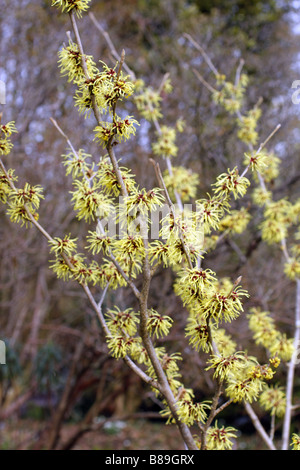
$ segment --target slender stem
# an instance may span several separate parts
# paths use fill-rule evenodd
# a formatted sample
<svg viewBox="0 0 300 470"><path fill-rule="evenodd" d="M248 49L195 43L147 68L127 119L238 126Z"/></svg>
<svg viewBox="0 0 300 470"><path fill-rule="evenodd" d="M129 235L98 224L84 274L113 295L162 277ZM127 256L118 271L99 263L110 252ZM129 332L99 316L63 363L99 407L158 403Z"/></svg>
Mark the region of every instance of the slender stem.
<svg viewBox="0 0 300 470"><path fill-rule="evenodd" d="M116 60L119 61L121 60L121 56L118 53L107 31L104 30L101 25L96 19L93 13L90 12L89 15L90 18L98 31L102 34L106 41L110 49L111 53ZM126 71L132 78L134 81L136 78L134 72L130 69L126 63L124 63L123 66Z"/></svg>
<svg viewBox="0 0 300 470"><path fill-rule="evenodd" d="M108 285L105 288L99 303L96 302L88 286L85 284L79 282L79 284L83 289L87 296L93 308L97 315L101 325L107 337L111 335L111 334L103 316L101 308ZM144 381L148 384L161 391L160 385L153 379L146 374L127 356L124 359L125 363ZM52 236L35 220L25 203L24 208L32 223L48 241L53 242L54 240ZM6 177L10 185L11 189L16 190L14 183L10 179L4 164L0 158L0 166ZM73 267L68 258L63 252L61 256L62 256L66 263L70 267L71 271Z"/></svg>
<svg viewBox="0 0 300 470"><path fill-rule="evenodd" d="M143 287L139 297L141 320L141 336L145 347L158 378L159 388L161 392L167 401L173 415L176 421L185 443L191 449L197 449L196 445L193 439L188 427L179 421L176 411L176 404L175 399L168 383L168 381L156 353L150 337L147 330L147 302L150 285L151 272L146 248L146 253L144 261L143 278ZM128 195L114 152L112 144L112 139L110 139L107 145L107 149L123 196L127 196ZM82 56L82 63L85 74L88 78L87 70L84 58L84 54L76 22L74 15L70 14L73 29L80 52ZM99 124L98 110L95 101L92 100L95 117ZM144 237L144 244L148 243L147 239ZM122 66L121 61L119 66Z"/></svg>
<svg viewBox="0 0 300 470"><path fill-rule="evenodd" d="M295 373L296 362L295 353L296 353L300 343L300 281L298 278L296 281L296 297L295 316L295 320L294 347L295 352L291 360L288 365L288 369L286 389L286 411L284 419L283 427L282 444L282 450L288 450L290 434L291 421L293 404L292 405L293 393L293 388Z"/></svg>
<svg viewBox="0 0 300 470"><path fill-rule="evenodd" d="M111 260L114 264L118 271L131 288L135 296L138 298L140 294L139 291L133 282L126 274L118 262L110 249L109 248L108 253ZM50 118L51 121L56 128L59 132L66 140L73 153L78 160L79 158L78 154L69 138L61 128L55 119ZM100 219L97 217L97 227L101 234L105 234L103 226ZM91 178L88 177L85 171L83 171L83 175L89 186L91 186ZM115 159L114 153L113 155L114 159Z"/></svg>
<svg viewBox="0 0 300 470"><path fill-rule="evenodd" d="M275 447L272 441L267 434L254 411L249 403L245 403L245 408L259 434L270 449L275 450ZM216 76L219 73L212 63L210 59L202 47L193 40L189 34L185 34L185 36L201 53L209 67ZM278 130L282 127L279 123L275 128L261 144L255 154L258 155ZM217 90L210 85L199 73L197 70L193 70L199 80L210 92L215 93ZM291 360L289 372L290 378L287 382L290 384L291 390L289 389L290 395L292 392L292 383L294 375L294 364ZM242 68L244 64L242 60L237 68L235 85L238 85ZM265 183L262 175L258 173L259 182L263 190L266 191ZM246 175L250 168L250 162L241 175L242 178ZM290 424L290 420L289 416L285 416L286 424L286 428L289 428ZM236 114L240 122L243 118L241 113L237 110ZM247 145L252 154L254 151L252 143ZM299 316L300 314L300 291L299 294L299 301L297 305L299 304ZM283 248L286 246L283 242ZM295 341L297 340L295 334ZM300 334L300 328L299 330L299 336ZM289 408L291 411L291 406Z"/></svg>
<svg viewBox="0 0 300 470"><path fill-rule="evenodd" d="M141 335L143 342L158 378L159 388L166 400L176 421L185 443L191 449L197 449L196 445L193 439L188 427L179 421L176 411L176 404L175 399L168 383L168 381L156 353L150 337L147 330L147 301L150 284L151 272L146 249L146 253L144 261L143 278L143 287L139 297L141 320ZM123 180L113 148L113 138L110 138L107 145L107 150L113 166L118 182L120 186L122 195L126 197L128 193ZM75 17L71 11L70 16L73 29L81 56L82 60L82 66L87 79L89 77L85 61L85 57L78 29ZM97 121L100 125L100 119L99 112L94 97L91 95L94 113ZM148 240L144 238L144 244L148 244ZM88 296L92 302L92 298L89 294Z"/></svg>
<svg viewBox="0 0 300 470"><path fill-rule="evenodd" d="M161 392L166 401L175 420L180 433L185 444L189 450L197 450L197 447L188 426L180 421L177 412L177 407L175 398L168 382L168 380L162 365L157 355L147 327L148 319L148 300L151 278L151 272L148 254L148 239L144 238L145 255L143 265L143 283L139 300L140 320L140 335L157 377Z"/></svg>
<svg viewBox="0 0 300 470"><path fill-rule="evenodd" d="M207 420L201 430L201 448L202 450L206 450L206 435L209 428L216 414L216 412L220 396L222 392L222 382L218 380L217 386L214 397L213 398L209 416Z"/></svg>
<svg viewBox="0 0 300 470"><path fill-rule="evenodd" d="M273 442L274 441L275 429L275 425L276 417L275 413L273 415L272 413L271 419L270 434L270 438Z"/></svg>
<svg viewBox="0 0 300 470"><path fill-rule="evenodd" d="M111 335L109 328L108 328L102 313L101 305L97 304L88 286L86 285L82 285L83 288L93 308L97 315L101 325L107 337ZM124 359L125 363L144 381L148 384L160 391L161 389L160 385L152 378L145 374L127 355Z"/></svg>

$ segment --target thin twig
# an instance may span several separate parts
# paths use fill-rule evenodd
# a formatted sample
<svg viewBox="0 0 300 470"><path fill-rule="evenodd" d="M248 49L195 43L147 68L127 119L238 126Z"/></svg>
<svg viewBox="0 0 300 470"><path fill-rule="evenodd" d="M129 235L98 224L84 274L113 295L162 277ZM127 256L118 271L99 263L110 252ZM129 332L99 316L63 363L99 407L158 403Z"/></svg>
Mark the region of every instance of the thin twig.
<svg viewBox="0 0 300 470"><path fill-rule="evenodd" d="M107 31L105 31L101 25L96 19L93 13L90 12L89 15L90 18L97 29L103 36L107 43L110 49L111 53L116 60L120 62L121 58L116 49ZM133 80L137 80L134 72L130 69L128 65L124 62L123 66L127 73L130 75Z"/></svg>
<svg viewBox="0 0 300 470"><path fill-rule="evenodd" d="M140 294L139 291L133 282L126 274L113 254L109 247L108 255L120 274L128 284L131 288L135 296L138 298ZM50 118L51 121L56 128L60 133L66 140L73 153L78 161L79 156L73 145L71 141L65 133L61 128L55 119ZM97 228L99 229L100 233L104 235L105 233L101 220L97 217ZM85 171L83 171L83 175L89 186L91 186L91 178L88 177Z"/></svg>
<svg viewBox="0 0 300 470"><path fill-rule="evenodd" d="M109 140L107 146L107 150L117 178L120 189L123 196L127 196L128 194L122 176L112 145L112 141L114 136ZM89 74L87 68L85 56L77 24L75 16L72 10L70 13L69 13L73 30L79 50L81 56L81 60L82 66L86 79L90 80ZM91 92L90 97L91 95L92 106L95 117L97 122L100 127L101 125L101 115L98 107L96 101L95 95Z"/></svg>
<svg viewBox="0 0 300 470"><path fill-rule="evenodd" d="M170 197L163 178L160 168L159 163L154 161L153 159L150 159L150 161L154 167L157 178L160 186L164 191L166 199L168 205L174 221L176 220L176 216L175 209ZM181 231L180 231L179 235L182 246L183 249L190 269L193 269L193 264L192 264L190 256L188 247L186 245L182 236Z"/></svg>
<svg viewBox="0 0 300 470"><path fill-rule="evenodd" d="M200 82L212 93L218 93L218 90L211 86L202 76L197 70L193 68L194 69L192 69L194 73Z"/></svg>
<svg viewBox="0 0 300 470"><path fill-rule="evenodd" d="M295 353L294 354L288 365L288 369L286 389L286 409L283 426L282 445L282 450L287 450L289 445L290 429L291 426L292 408L293 389L295 373L296 361L295 355L299 347L300 341L300 281L298 278L296 281L296 295L295 318L295 326L294 339L293 344Z"/></svg>
<svg viewBox="0 0 300 470"><path fill-rule="evenodd" d="M188 41L192 43L197 50L200 51L201 54L207 64L216 77L217 75L218 77L219 73L217 69L206 52L201 45L196 42L189 33L184 33L183 35Z"/></svg>
<svg viewBox="0 0 300 470"><path fill-rule="evenodd" d="M246 411L250 417L255 428L262 439L270 450L277 450L274 444L266 432L261 423L259 419L253 409L249 403L244 403L244 404Z"/></svg>

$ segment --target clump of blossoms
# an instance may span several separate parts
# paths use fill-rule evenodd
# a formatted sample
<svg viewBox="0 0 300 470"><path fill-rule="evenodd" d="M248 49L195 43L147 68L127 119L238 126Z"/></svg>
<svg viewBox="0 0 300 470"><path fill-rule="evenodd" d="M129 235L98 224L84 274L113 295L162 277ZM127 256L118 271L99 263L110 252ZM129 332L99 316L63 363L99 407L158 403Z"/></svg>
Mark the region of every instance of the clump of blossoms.
<svg viewBox="0 0 300 470"><path fill-rule="evenodd" d="M119 196L121 192L120 184L119 183L114 169L108 158L103 158L98 164L97 178L102 187L104 192L109 196ZM128 194L131 194L136 188L136 183L133 175L130 170L124 167L120 167L119 170L120 170L122 179Z"/></svg>
<svg viewBox="0 0 300 470"><path fill-rule="evenodd" d="M101 61L98 67L92 56L84 55L81 54L78 45L70 40L68 46L64 46L59 53L59 64L62 74L67 76L69 81L74 83L77 87L75 94L75 105L86 117L90 116L91 112L109 115L110 120L101 120L95 128L95 138L104 148L114 138L121 142L126 140L136 133L136 127L140 124L131 116L127 116L123 118L117 115L116 110L117 102L128 98L133 95L134 87L129 75L125 75L121 69L120 64L116 64L113 69ZM82 2L78 2L78 9L80 4ZM85 64L85 69L83 66L83 60Z"/></svg>
<svg viewBox="0 0 300 470"><path fill-rule="evenodd" d="M52 6L59 8L60 8L62 12L68 12L74 11L78 17L81 17L83 12L87 11L90 5L91 0L52 0Z"/></svg>
<svg viewBox="0 0 300 470"><path fill-rule="evenodd" d="M172 212L162 219L162 226L160 231L161 241L154 241L151 245L150 251L152 260L159 259L163 259L164 264L175 267L176 266L180 267L186 258L187 254L193 262L200 257L203 247L203 233L201 225L198 224L196 214L192 211L186 209L182 212Z"/></svg>
<svg viewBox="0 0 300 470"><path fill-rule="evenodd" d="M217 421L214 426L212 426L208 429L207 436L207 441L206 446L207 450L218 450L216 451L225 450L231 450L234 444L233 439L237 439L237 430L230 426L225 427L225 426L218 427Z"/></svg>
<svg viewBox="0 0 300 470"><path fill-rule="evenodd" d="M17 132L14 121L12 121L5 124L0 124L0 156L9 154L13 147L13 145L11 141L11 136L12 134Z"/></svg>
<svg viewBox="0 0 300 470"><path fill-rule="evenodd" d="M249 322L249 327L253 333L253 337L256 343L266 348L272 356L276 356L284 361L289 361L291 358L294 352L293 340L287 338L286 334L282 333L276 328L275 323L269 312L262 311L258 308L253 308L248 316Z"/></svg>
<svg viewBox="0 0 300 470"><path fill-rule="evenodd" d="M7 214L13 223L20 223L21 225L26 227L31 226L33 221L37 221L39 218L38 210L40 206L40 201L45 198L42 193L44 189L39 185L33 186L26 182L23 188L17 188L14 183L19 180L15 174L14 170L10 169L6 170L4 165L1 161L0 172L0 200L7 205ZM0 157L8 155L13 147L13 144L11 140L11 135L17 131L17 130L13 121L4 125L0 125Z"/></svg>
<svg viewBox="0 0 300 470"><path fill-rule="evenodd" d="M12 184L18 180L17 176L14 175L15 171L11 169L6 172L4 172L1 168L0 171L0 201L4 204L6 204L8 200L8 196L9 196L11 192L11 188L10 184Z"/></svg>
<svg viewBox="0 0 300 470"><path fill-rule="evenodd" d="M295 216L293 212L293 208L291 203L285 199L282 199L277 201L270 201L266 206L264 212L264 219L260 226L263 240L270 244L279 243L287 237L289 227L296 221Z"/></svg>
<svg viewBox="0 0 300 470"><path fill-rule="evenodd" d="M141 87L142 92L135 96L134 100L137 107L142 117L146 119L151 122L156 120L162 117L161 106L161 97L158 91L154 90L150 87L145 87L143 83Z"/></svg>
<svg viewBox="0 0 300 470"><path fill-rule="evenodd" d="M262 177L266 183L270 183L274 182L279 175L280 170L279 169L280 164L281 160L274 152L270 152L263 148L259 153L259 172ZM253 176L255 181L257 182L259 181L258 174L254 172Z"/></svg>
<svg viewBox="0 0 300 470"><path fill-rule="evenodd" d="M300 450L300 438L299 434L293 433L292 438L292 442L291 444L292 450Z"/></svg>
<svg viewBox="0 0 300 470"><path fill-rule="evenodd" d="M211 406L211 402L195 402L194 395L191 390L187 390L182 387L178 389L177 407L178 405L178 414L181 420L190 426L198 423L198 425L204 424L207 418ZM174 419L171 414L169 409L165 409L161 414L163 416L168 418L167 424L174 423Z"/></svg>
<svg viewBox="0 0 300 470"><path fill-rule="evenodd" d="M215 90L212 95L214 101L218 104L222 105L230 114L234 114L239 111L242 106L247 84L248 84L248 78L246 74L242 74L240 78L239 82L237 86L232 83L228 80L226 80L226 76L221 74L217 74L215 78L216 78L216 83L220 88L220 90Z"/></svg>
<svg viewBox="0 0 300 470"><path fill-rule="evenodd" d="M264 389L266 385L266 382L272 379L276 371L272 367L271 363L262 365L258 364L256 358L250 357L247 360L244 368L229 376L226 380L226 393L233 402L241 402L245 401L251 403L257 400Z"/></svg>
<svg viewBox="0 0 300 470"><path fill-rule="evenodd" d="M284 416L286 409L286 399L285 392L282 387L278 386L267 386L260 396L259 401L260 405L268 412L272 415L274 415L280 418Z"/></svg>
<svg viewBox="0 0 300 470"><path fill-rule="evenodd" d="M234 234L235 233L239 234L243 233L251 220L251 216L246 208L243 207L239 210L233 210L227 215L222 218L219 225L219 231L226 231L226 233Z"/></svg>

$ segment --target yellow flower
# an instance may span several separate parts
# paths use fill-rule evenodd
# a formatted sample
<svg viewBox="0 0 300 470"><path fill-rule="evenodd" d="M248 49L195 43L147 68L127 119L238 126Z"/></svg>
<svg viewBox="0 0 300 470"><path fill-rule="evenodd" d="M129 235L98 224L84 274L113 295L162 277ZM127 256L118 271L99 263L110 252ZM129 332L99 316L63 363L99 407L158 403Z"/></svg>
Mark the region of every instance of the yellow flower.
<svg viewBox="0 0 300 470"><path fill-rule="evenodd" d="M73 252L75 251L77 247L76 242L77 239L71 239L69 234L62 239L58 238L60 237L56 237L52 240L54 241L49 242L51 246L50 252L54 252L57 255L64 253L68 256L72 256Z"/></svg>
<svg viewBox="0 0 300 470"><path fill-rule="evenodd" d="M230 322L238 317L243 310L243 306L241 300L241 296L249 297L248 293L242 289L239 286L228 295L221 292L215 292L203 299L201 307L201 313L204 318L213 318L217 324L221 321Z"/></svg>
<svg viewBox="0 0 300 470"><path fill-rule="evenodd" d="M210 405L206 402L202 403L193 403L192 400L187 399L181 400L177 402L178 411L178 415L181 421L190 426L191 426L195 423L204 423L207 416L206 409L210 409Z"/></svg>
<svg viewBox="0 0 300 470"><path fill-rule="evenodd" d="M271 191L268 191L263 188L259 187L257 188L255 188L252 193L252 197L254 204L259 205L257 206L262 206L266 204L271 201L272 197L272 195Z"/></svg>
<svg viewBox="0 0 300 470"><path fill-rule="evenodd" d="M161 98L158 92L154 91L150 86L144 90L144 92L134 98L135 103L140 113L145 119L149 121L153 121L158 119L162 117L160 106Z"/></svg>
<svg viewBox="0 0 300 470"><path fill-rule="evenodd" d="M238 125L240 128L238 132L238 138L247 144L255 145L257 143L258 135L256 128L257 126L257 122L261 114L261 110L259 108L255 108L250 110L247 114L237 121Z"/></svg>
<svg viewBox="0 0 300 470"><path fill-rule="evenodd" d="M112 122L103 122L98 126L94 130L96 135L94 140L98 140L104 148L110 140L114 137L120 142L128 140L132 135L135 135L136 131L136 126L140 124L131 116L127 116L125 119L117 118Z"/></svg>
<svg viewBox="0 0 300 470"><path fill-rule="evenodd" d="M293 433L292 437L292 441L291 445L293 448L293 450L300 450L300 436L298 434L294 433Z"/></svg>
<svg viewBox="0 0 300 470"><path fill-rule="evenodd" d="M209 341L209 335L208 326L206 322L202 321L202 322L192 317L189 317L187 326L185 332L186 337L189 337L189 344L193 347L198 351L201 349L205 352L209 352L211 348Z"/></svg>
<svg viewBox="0 0 300 470"><path fill-rule="evenodd" d="M152 309L148 312L147 327L148 332L149 331L150 335L156 336L157 338L160 336L167 336L172 325L173 321L170 317L165 315L161 315L153 309Z"/></svg>
<svg viewBox="0 0 300 470"><path fill-rule="evenodd" d="M189 303L192 299L200 299L205 292L212 287L213 284L216 280L214 272L209 269L202 269L194 268L192 269L186 269L176 283L176 293L181 296L184 303L185 304Z"/></svg>
<svg viewBox="0 0 300 470"><path fill-rule="evenodd" d="M229 233L242 233L246 228L252 216L249 214L247 209L243 207L242 209L238 210L232 210L230 214L221 219L219 226L219 231L225 231L225 230Z"/></svg>
<svg viewBox="0 0 300 470"><path fill-rule="evenodd" d="M0 134L1 138L4 137L10 137L12 133L17 133L17 130L15 126L15 122L13 121L11 121L6 124L0 125Z"/></svg>
<svg viewBox="0 0 300 470"><path fill-rule="evenodd" d="M236 352L231 355L227 356L212 355L208 362L212 364L205 370L214 369L214 373L213 377L216 378L216 377L222 381L224 381L229 375L233 374L233 375L244 369L246 365L248 360L243 352Z"/></svg>
<svg viewBox="0 0 300 470"><path fill-rule="evenodd" d="M82 83L86 79L82 65L82 57L79 51L78 45L70 40L68 46L64 47L59 51L58 56L59 57L58 64L61 70L62 76L67 76L69 82L73 82L77 84ZM92 56L85 55L83 59L86 63L88 73L92 77L98 72Z"/></svg>
<svg viewBox="0 0 300 470"><path fill-rule="evenodd" d="M300 277L300 260L294 258L285 263L284 267L284 271L286 275L289 279L294 280L299 277Z"/></svg>
<svg viewBox="0 0 300 470"><path fill-rule="evenodd" d="M209 428L207 434L207 450L218 450L216 451L225 450L231 450L233 445L232 439L237 438L236 429L232 427L225 427L223 426L219 428L216 421L215 425Z"/></svg>
<svg viewBox="0 0 300 470"><path fill-rule="evenodd" d="M79 220L83 219L87 221L94 220L98 217L107 216L112 210L112 206L111 202L108 197L101 192L98 182L94 180L90 186L87 181L83 181L75 180L73 184L77 189L72 192L72 201L74 205L74 210L77 211L77 217Z"/></svg>
<svg viewBox="0 0 300 470"><path fill-rule="evenodd" d="M61 8L62 12L69 12L73 10L74 10L77 16L81 17L83 12L84 12L89 9L89 4L92 0L52 0L52 6L59 8Z"/></svg>
<svg viewBox="0 0 300 470"><path fill-rule="evenodd" d="M173 167L171 176L167 170L164 173L164 180L169 193L171 198L175 202L176 200L175 195L175 191L180 195L182 202L188 201L196 195L197 186L199 183L199 178L198 174L192 172L192 171L185 168L181 166L177 167Z"/></svg>
<svg viewBox="0 0 300 470"><path fill-rule="evenodd" d="M236 351L237 347L237 346L236 342L232 340L232 338L228 335L224 329L220 328L214 328L213 331L213 339L215 343L220 354L224 357L224 356L228 356L232 354Z"/></svg>
<svg viewBox="0 0 300 470"><path fill-rule="evenodd" d="M283 387L275 386L267 386L261 394L259 398L259 402L262 407L272 415L275 415L279 417L283 417L285 413L286 405L286 400L285 393Z"/></svg>
<svg viewBox="0 0 300 470"><path fill-rule="evenodd" d="M125 310L121 310L116 306L115 309L111 309L107 311L106 317L107 325L112 335L119 335L125 333L130 336L134 336L137 330L137 325L139 322L138 314L133 311L133 309L129 308Z"/></svg>

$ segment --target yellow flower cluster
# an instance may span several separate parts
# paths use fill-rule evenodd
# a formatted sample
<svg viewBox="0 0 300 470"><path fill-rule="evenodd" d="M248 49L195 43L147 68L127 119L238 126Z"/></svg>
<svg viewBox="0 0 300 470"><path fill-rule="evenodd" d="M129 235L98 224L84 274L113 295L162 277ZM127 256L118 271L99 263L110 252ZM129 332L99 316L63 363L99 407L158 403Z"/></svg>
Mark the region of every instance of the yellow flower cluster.
<svg viewBox="0 0 300 470"><path fill-rule="evenodd" d="M218 451L225 450L231 450L234 443L232 439L237 439L237 430L231 426L223 427L225 426L218 427L217 421L214 426L212 426L208 429L207 436L207 441L206 446L207 450L214 450Z"/></svg>
<svg viewBox="0 0 300 470"><path fill-rule="evenodd" d="M74 10L77 16L80 17L83 15L81 14L87 10L88 10L91 0L52 0L52 6L56 7L61 9L62 12L69 12L73 10Z"/></svg>
<svg viewBox="0 0 300 470"><path fill-rule="evenodd" d="M174 128L164 125L162 125L158 134L157 132L158 140L152 146L153 153L157 156L166 158L167 157L176 157L178 152L178 148L175 143L176 139L176 131Z"/></svg>
<svg viewBox="0 0 300 470"><path fill-rule="evenodd" d="M232 210L228 215L221 219L219 226L219 231L225 231L231 234L237 233L239 234L244 232L248 224L251 219L251 216L246 208L244 207L239 210Z"/></svg>
<svg viewBox="0 0 300 470"><path fill-rule="evenodd" d="M16 182L18 180L17 176L14 175L14 170L10 169L5 173L0 168L0 201L5 204L7 203L8 197L11 193L11 188L10 183Z"/></svg>
<svg viewBox="0 0 300 470"><path fill-rule="evenodd" d="M232 193L235 199L242 197L246 194L248 186L250 185L250 181L245 177L239 175L238 168L236 167L232 170L228 169L227 173L223 173L217 177L217 181L213 184L214 190L216 194L226 198Z"/></svg>
<svg viewBox="0 0 300 470"><path fill-rule="evenodd" d="M95 137L104 148L114 137L119 141L126 140L136 133L136 128L139 124L132 116L120 117L116 115L116 106L117 102L130 97L133 93L134 89L134 85L129 79L129 75L124 75L123 71L117 68L118 64L113 68L108 67L104 62L100 63L102 70L98 68L92 57L86 55L82 56L77 45L70 40L68 46L62 48L59 54L59 64L62 75L68 76L68 80L77 85L77 89L74 96L75 102L75 106L78 107L80 113L84 113L87 118L93 109L95 113L97 108L101 114L109 113L111 120L99 122L95 129ZM78 7L82 3L78 1ZM85 64L85 69L83 66L83 61Z"/></svg>
<svg viewBox="0 0 300 470"><path fill-rule="evenodd" d="M4 125L0 125L0 156L9 154L11 150L13 147L13 145L10 138L12 134L17 132L17 131L14 120Z"/></svg>
<svg viewBox="0 0 300 470"><path fill-rule="evenodd" d="M280 242L287 237L288 229L292 224L296 222L296 219L292 204L285 199L281 199L277 201L272 201L267 204L264 211L264 219L260 226L262 234L262 239L269 244L279 243Z"/></svg>
<svg viewBox="0 0 300 470"><path fill-rule="evenodd" d="M282 333L276 329L274 321L269 312L262 311L258 308L253 308L248 316L250 330L253 332L253 337L256 343L264 347L270 352L271 356L275 356L284 361L289 361L293 355L294 349L292 339L287 338L286 334Z"/></svg>
<svg viewBox="0 0 300 470"><path fill-rule="evenodd" d="M293 433L292 437L292 441L291 445L293 449L291 450L300 450L300 436L298 434L294 433Z"/></svg>
<svg viewBox="0 0 300 470"><path fill-rule="evenodd" d="M257 125L257 122L261 115L261 111L259 108L255 108L251 110L246 114L240 118L237 122L240 129L239 130L237 135L239 139L247 144L256 145L258 138L258 133L256 129ZM252 160L256 158L256 163L260 160L256 156L252 156ZM255 160L252 165L255 166Z"/></svg>
<svg viewBox="0 0 300 470"><path fill-rule="evenodd" d="M199 183L199 178L198 174L191 171L182 166L172 166L172 175L167 171L164 172L164 180L170 196L173 201L176 201L175 195L175 191L180 195L182 202L186 202L195 197L197 192L197 187Z"/></svg>
<svg viewBox="0 0 300 470"><path fill-rule="evenodd" d="M267 385L265 389L261 394L259 398L259 402L262 407L272 415L275 415L279 417L283 417L285 413L286 407L286 398L285 393L282 387L276 386L271 386Z"/></svg>
<svg viewBox="0 0 300 470"><path fill-rule="evenodd" d="M240 78L239 83L236 85L226 80L226 75L217 75L216 78L217 85L221 86L221 90L215 90L212 95L214 102L224 107L224 109L230 113L230 114L234 114L240 110L243 103L244 96L248 82L248 78L246 74L242 74Z"/></svg>

